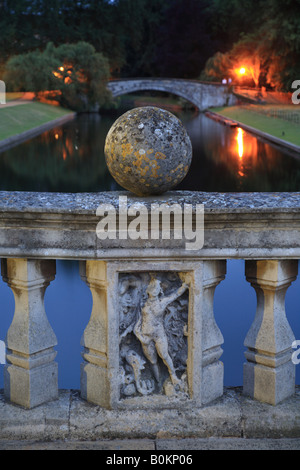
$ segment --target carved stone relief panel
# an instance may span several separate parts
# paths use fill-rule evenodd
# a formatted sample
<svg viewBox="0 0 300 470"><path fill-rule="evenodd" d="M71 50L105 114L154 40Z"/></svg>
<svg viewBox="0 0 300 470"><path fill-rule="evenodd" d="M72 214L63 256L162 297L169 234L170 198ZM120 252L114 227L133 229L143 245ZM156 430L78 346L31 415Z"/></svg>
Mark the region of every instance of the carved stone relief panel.
<svg viewBox="0 0 300 470"><path fill-rule="evenodd" d="M188 274L173 272L134 272L120 273L118 284L119 308L119 354L120 376L120 398L124 399L128 397L143 396L154 394L188 397L187 372L188 344L188 325L189 295Z"/></svg>

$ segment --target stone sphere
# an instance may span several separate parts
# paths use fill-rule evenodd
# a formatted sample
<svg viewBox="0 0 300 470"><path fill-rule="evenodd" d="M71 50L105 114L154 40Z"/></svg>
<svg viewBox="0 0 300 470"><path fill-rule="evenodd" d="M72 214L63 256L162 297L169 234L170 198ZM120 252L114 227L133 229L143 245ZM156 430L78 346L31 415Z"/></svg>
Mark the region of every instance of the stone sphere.
<svg viewBox="0 0 300 470"><path fill-rule="evenodd" d="M147 106L132 109L118 118L109 130L106 138L104 151L107 166L111 174L118 184L125 189L130 191L139 196L145 196L161 194L177 186L187 174L192 160L192 147L190 139L181 121L171 113L160 108Z"/></svg>

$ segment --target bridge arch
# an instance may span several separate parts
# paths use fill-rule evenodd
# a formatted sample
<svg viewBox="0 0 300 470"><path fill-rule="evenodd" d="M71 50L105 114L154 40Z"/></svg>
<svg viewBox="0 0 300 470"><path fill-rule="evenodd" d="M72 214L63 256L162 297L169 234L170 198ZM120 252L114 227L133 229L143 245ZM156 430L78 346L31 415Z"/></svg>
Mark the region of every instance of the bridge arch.
<svg viewBox="0 0 300 470"><path fill-rule="evenodd" d="M137 91L146 91L150 90L168 92L183 98L189 101L201 111L213 106L222 106L231 104L235 104L236 99L233 94L229 91L227 86L222 84L217 84L206 82L200 82L195 80L175 79L167 79L163 78L159 79L148 78L135 78L129 79L111 80L107 86L114 97L116 97Z"/></svg>

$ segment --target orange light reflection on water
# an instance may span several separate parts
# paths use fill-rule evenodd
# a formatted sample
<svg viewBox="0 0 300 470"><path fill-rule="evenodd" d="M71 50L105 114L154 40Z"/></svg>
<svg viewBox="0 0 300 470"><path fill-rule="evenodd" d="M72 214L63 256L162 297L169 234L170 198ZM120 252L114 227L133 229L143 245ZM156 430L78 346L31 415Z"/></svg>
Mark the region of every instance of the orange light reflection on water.
<svg viewBox="0 0 300 470"><path fill-rule="evenodd" d="M239 178L245 178L250 170L250 172L256 167L258 160L258 149L257 138L239 127L237 127L233 130L234 132L234 136L230 148L230 153L232 156L232 169L236 167L236 171Z"/></svg>
<svg viewBox="0 0 300 470"><path fill-rule="evenodd" d="M245 177L243 161L244 149L244 138L243 140L244 135L243 131L239 126L237 129L236 142L237 140L237 153L239 158L239 162L238 175L241 177Z"/></svg>
<svg viewBox="0 0 300 470"><path fill-rule="evenodd" d="M236 138L238 146L238 152L239 158L242 158L244 153L244 148L243 135L243 131L239 126L237 129L237 136Z"/></svg>
<svg viewBox="0 0 300 470"><path fill-rule="evenodd" d="M231 147L231 152L233 155L238 156L239 160L250 163L255 165L257 161L258 151L258 147L257 140L256 136L252 135L248 132L244 131L242 128L238 127L235 129L236 133L234 137L233 145Z"/></svg>

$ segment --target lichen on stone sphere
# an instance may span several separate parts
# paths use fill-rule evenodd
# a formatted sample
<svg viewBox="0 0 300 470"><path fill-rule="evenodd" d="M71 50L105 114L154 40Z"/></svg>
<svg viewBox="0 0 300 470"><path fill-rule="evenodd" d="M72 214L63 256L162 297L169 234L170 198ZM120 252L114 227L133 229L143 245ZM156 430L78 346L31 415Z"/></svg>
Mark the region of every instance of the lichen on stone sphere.
<svg viewBox="0 0 300 470"><path fill-rule="evenodd" d="M106 138L104 151L107 166L111 174L118 184L125 189L130 191L139 196L145 196L161 194L177 186L187 174L192 160L192 147L190 139L181 121L171 113L160 108L147 106L132 109L118 118L109 130Z"/></svg>

